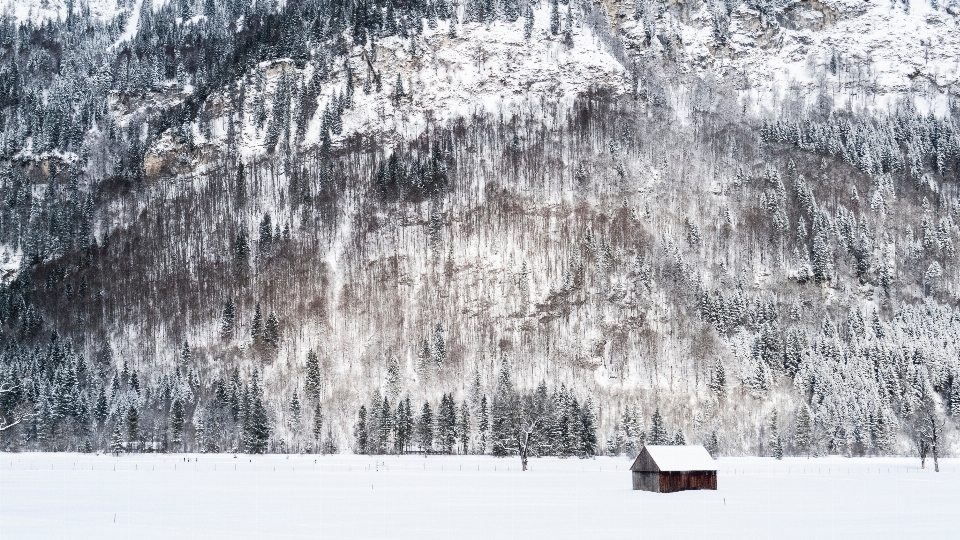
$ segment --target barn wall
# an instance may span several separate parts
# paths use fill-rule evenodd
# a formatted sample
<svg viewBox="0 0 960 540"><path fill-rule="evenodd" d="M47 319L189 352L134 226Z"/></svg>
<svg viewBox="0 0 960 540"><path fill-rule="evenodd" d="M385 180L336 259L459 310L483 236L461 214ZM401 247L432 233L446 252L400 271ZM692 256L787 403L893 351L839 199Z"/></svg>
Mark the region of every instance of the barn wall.
<svg viewBox="0 0 960 540"><path fill-rule="evenodd" d="M651 472L659 472L659 468L654 461L645 447L644 447L639 454L630 469L634 471Z"/></svg>
<svg viewBox="0 0 960 540"><path fill-rule="evenodd" d="M642 490L656 492L660 492L660 473L654 472L633 472L633 490Z"/></svg>
<svg viewBox="0 0 960 540"><path fill-rule="evenodd" d="M659 474L659 492L666 493L675 492L685 490L717 490L717 479L716 472L712 471L700 471L698 472L663 472Z"/></svg>

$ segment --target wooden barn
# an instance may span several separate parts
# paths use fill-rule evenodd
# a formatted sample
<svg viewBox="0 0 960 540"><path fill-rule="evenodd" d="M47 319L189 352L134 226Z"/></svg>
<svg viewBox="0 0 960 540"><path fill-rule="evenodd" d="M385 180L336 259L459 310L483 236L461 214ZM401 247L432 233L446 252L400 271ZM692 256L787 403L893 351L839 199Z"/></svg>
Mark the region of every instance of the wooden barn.
<svg viewBox="0 0 960 540"><path fill-rule="evenodd" d="M676 446L646 445L642 449L631 467L634 490L642 490L665 493L687 490L717 490L717 468L713 459L703 446L698 445Z"/></svg>

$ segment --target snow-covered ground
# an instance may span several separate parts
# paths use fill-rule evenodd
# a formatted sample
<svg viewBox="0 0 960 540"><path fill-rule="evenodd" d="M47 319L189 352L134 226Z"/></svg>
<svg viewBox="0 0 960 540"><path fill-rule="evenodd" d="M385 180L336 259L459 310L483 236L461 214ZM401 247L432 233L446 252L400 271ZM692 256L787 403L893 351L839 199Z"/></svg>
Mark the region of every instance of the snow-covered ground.
<svg viewBox="0 0 960 540"><path fill-rule="evenodd" d="M632 491L628 459L535 459L529 472L519 472L519 460L476 457L260 456L96 456L72 454L0 454L0 527L5 538L358 538L420 539L441 538L709 538L713 539L856 538L947 538L957 530L957 502L960 498L960 459L942 460L940 473L920 469L916 458L853 459L839 458L806 459L726 458L719 460L719 491L660 494Z"/></svg>

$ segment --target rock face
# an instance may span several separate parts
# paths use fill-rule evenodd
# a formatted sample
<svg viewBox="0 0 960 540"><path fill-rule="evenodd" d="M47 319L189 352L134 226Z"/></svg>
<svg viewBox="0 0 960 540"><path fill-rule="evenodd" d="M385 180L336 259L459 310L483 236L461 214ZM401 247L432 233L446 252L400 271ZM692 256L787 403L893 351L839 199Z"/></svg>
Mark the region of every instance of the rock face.
<svg viewBox="0 0 960 540"><path fill-rule="evenodd" d="M958 39L958 18L948 9L934 9L927 3L909 5L851 1L809 1L759 5L735 4L725 9L712 8L710 4L682 5L669 4L658 17L642 17L636 22L622 25L627 38L642 55L669 54L679 65L701 74L710 73L715 76L742 78L744 87L752 89L758 102L769 108L773 100L786 98L788 87L791 95L820 93L826 84L836 107L885 107L912 92L930 93L923 106L944 113L949 97L956 92L960 46ZM860 96L865 93L880 101L865 102ZM649 33L661 38L645 45Z"/></svg>

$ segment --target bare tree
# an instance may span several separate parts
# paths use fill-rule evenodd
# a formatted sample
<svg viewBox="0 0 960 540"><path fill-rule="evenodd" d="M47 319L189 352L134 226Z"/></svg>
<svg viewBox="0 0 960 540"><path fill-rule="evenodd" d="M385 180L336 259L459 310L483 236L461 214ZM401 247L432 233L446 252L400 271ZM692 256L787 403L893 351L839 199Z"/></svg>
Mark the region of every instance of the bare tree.
<svg viewBox="0 0 960 540"><path fill-rule="evenodd" d="M529 457L536 454L536 449L544 444L548 427L549 403L544 393L522 394L512 391L507 394L500 394L494 406L494 430L495 446L499 446L504 453L516 454L520 457L523 471L527 470Z"/></svg>
<svg viewBox="0 0 960 540"><path fill-rule="evenodd" d="M922 436L927 440L934 463L935 472L939 472L939 466L938 459L940 446L942 442L943 432L945 425L945 421L941 419L937 411L934 407L930 407L923 412L923 425L921 429Z"/></svg>
<svg viewBox="0 0 960 540"><path fill-rule="evenodd" d="M926 397L921 406L914 413L912 420L912 429L914 441L921 459L921 468L925 468L925 462L928 454L933 457L935 472L939 472L939 465L938 460L941 446L943 442L943 433L946 422L942 419L936 403L932 398Z"/></svg>

